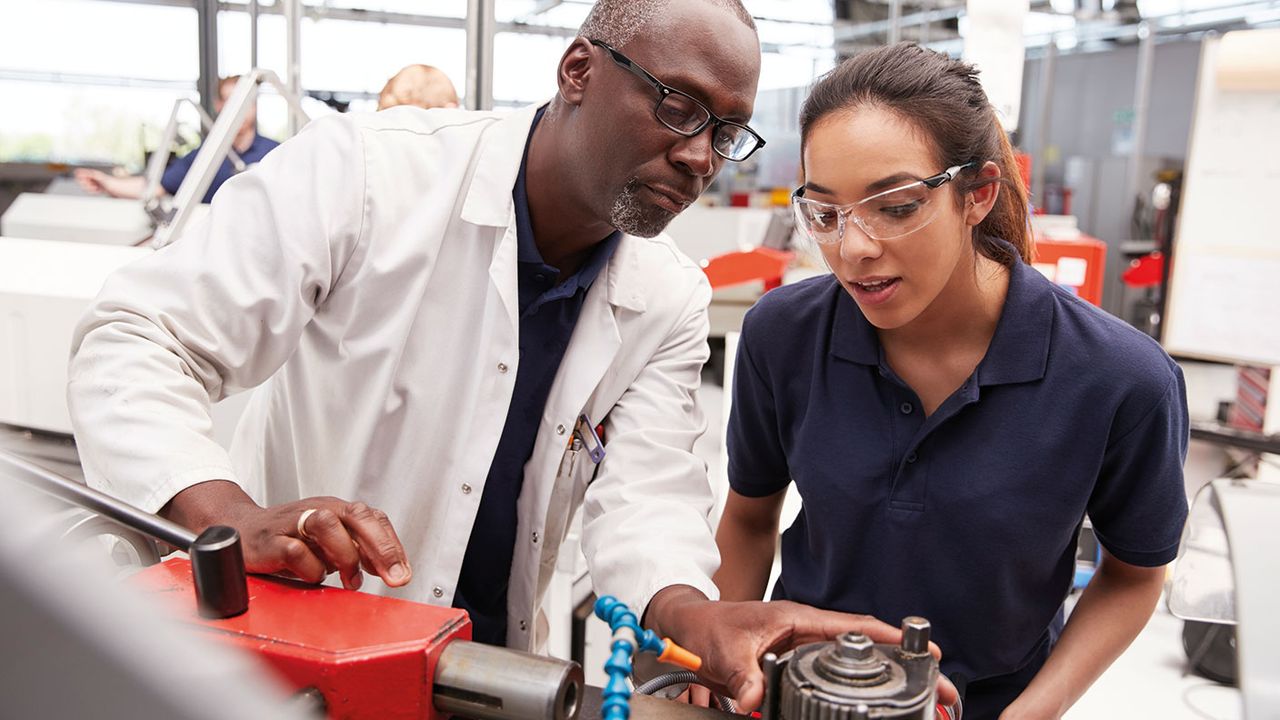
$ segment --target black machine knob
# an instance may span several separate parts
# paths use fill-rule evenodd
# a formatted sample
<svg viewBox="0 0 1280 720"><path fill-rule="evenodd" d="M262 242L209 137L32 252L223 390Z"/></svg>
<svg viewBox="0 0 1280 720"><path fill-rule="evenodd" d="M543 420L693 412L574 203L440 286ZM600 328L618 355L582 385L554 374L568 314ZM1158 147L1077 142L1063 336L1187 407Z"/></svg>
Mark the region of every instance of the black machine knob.
<svg viewBox="0 0 1280 720"><path fill-rule="evenodd" d="M239 534L234 528L223 526L210 526L199 535L189 549L193 577L200 615L207 618L220 619L237 616L247 611L249 602L244 562Z"/></svg>

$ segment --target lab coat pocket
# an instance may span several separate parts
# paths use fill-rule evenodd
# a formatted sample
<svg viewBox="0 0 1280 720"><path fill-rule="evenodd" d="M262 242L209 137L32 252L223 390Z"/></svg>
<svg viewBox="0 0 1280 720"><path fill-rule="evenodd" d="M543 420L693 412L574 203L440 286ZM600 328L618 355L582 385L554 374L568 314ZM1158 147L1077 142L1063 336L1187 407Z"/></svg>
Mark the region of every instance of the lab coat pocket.
<svg viewBox="0 0 1280 720"><path fill-rule="evenodd" d="M540 559L540 563L545 574L555 567L559 547L568 531L568 525L584 495L586 482L583 476L584 466L594 467L587 457L582 440L575 434L560 461L553 486L544 529L546 538Z"/></svg>

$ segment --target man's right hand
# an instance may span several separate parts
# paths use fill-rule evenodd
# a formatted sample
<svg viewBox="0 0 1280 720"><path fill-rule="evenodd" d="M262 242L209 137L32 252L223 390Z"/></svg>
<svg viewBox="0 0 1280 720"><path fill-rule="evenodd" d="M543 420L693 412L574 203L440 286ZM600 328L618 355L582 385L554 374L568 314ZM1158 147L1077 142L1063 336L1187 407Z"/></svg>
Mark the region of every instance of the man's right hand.
<svg viewBox="0 0 1280 720"><path fill-rule="evenodd" d="M409 583L412 573L405 551L385 513L360 502L349 502L335 497L314 497L264 508L258 505L235 483L218 480L191 486L172 498L159 514L197 532L216 524L233 527L240 533L247 572L268 574L290 574L306 582L319 583L331 572L339 572L344 587L357 590L362 584L361 568L380 577L388 586L397 587ZM304 524L298 522L310 509Z"/></svg>
<svg viewBox="0 0 1280 720"><path fill-rule="evenodd" d="M765 678L758 660L767 652L779 654L808 643L833 639L844 632L855 631L866 635L876 642L895 644L901 641L901 630L870 616L827 611L788 601L754 602L711 602L700 592L690 587L677 585L662 589L650 602L645 614L644 624L664 636L668 636L704 660L698 675L704 685L717 693L735 699L741 712L757 709L764 698ZM950 682L939 676L939 700L947 705L955 702L958 694ZM930 652L941 657L936 644L930 643Z"/></svg>

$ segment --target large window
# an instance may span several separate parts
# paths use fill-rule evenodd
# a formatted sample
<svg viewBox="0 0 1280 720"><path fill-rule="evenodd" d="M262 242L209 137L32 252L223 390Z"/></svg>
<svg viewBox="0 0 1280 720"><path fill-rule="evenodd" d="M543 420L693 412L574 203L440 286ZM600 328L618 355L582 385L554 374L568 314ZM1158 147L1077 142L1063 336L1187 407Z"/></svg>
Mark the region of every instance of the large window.
<svg viewBox="0 0 1280 720"><path fill-rule="evenodd" d="M177 97L195 98L199 68L197 16L194 8L147 2L108 2L97 0L0 0L0 92L5 108L0 114L0 160L110 161L140 170L147 150L153 149ZM457 24L467 11L467 0L303 0L309 15L301 24L301 80L304 88L345 94L352 110L372 110L377 92L393 73L412 62L440 66L465 95L467 35ZM590 1L496 0L496 16L503 29L494 39L494 98L498 107L548 100L555 92L555 66L570 38L592 7ZM747 0L746 5L757 17L763 48L761 90L803 86L832 65L830 0ZM221 75L245 73L250 65L250 29L246 2L231 0L218 16L218 64ZM273 0L263 0L258 29L258 65L285 77L285 22ZM266 89L259 100L259 128L268 136L283 137L287 111L283 100ZM181 114L185 137L194 137L199 125L194 109ZM312 116L332 111L317 101L304 103ZM354 9L389 22L360 21L349 17ZM433 17L455 27L430 27Z"/></svg>
<svg viewBox="0 0 1280 720"><path fill-rule="evenodd" d="M82 0L0 0L0 94L5 108L0 114L0 160L114 161L140 169L144 147L154 143L178 96L193 94L199 66L195 50L196 14L192 8L119 4ZM198 122L192 109L188 122Z"/></svg>

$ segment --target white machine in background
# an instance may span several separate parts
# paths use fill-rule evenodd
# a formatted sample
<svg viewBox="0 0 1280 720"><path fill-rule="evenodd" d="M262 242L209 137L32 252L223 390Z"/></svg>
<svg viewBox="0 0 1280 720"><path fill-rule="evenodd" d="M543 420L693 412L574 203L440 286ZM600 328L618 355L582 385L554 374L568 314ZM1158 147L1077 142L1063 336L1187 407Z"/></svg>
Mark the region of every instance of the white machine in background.
<svg viewBox="0 0 1280 720"><path fill-rule="evenodd" d="M190 221L209 211L201 202L252 105L260 81L273 85L305 119L296 94L290 94L273 71L257 70L242 76L207 136L175 197L144 201L54 194L22 194L0 220L0 424L67 435L73 431L66 405L66 372L74 329L110 272L151 252L150 248L138 247L150 237L155 248L175 240ZM226 446L250 393L245 393L213 406L215 438ZM149 187L154 189L166 159L157 156L148 167ZM166 148L174 136L178 102L165 132Z"/></svg>
<svg viewBox="0 0 1280 720"><path fill-rule="evenodd" d="M1280 533L1275 532L1275 521L1280 515L1280 484L1262 481L1221 479L1205 487L1194 501L1167 597L1171 613L1184 620L1234 626L1236 657L1243 715L1246 720L1280 718L1280 618L1275 609L1280 606L1280 579L1277 575L1276 557L1280 555Z"/></svg>
<svg viewBox="0 0 1280 720"><path fill-rule="evenodd" d="M131 246L139 245L152 236L154 229L153 223L140 202L136 200L114 198L103 196L85 196L61 194L21 193L0 218L0 236L49 240L68 242Z"/></svg>
<svg viewBox="0 0 1280 720"><path fill-rule="evenodd" d="M305 118L298 95L289 91L273 71L258 69L242 76L215 122L200 110L202 124L208 133L175 197L155 196L177 128L178 113L186 99L176 101L163 134L160 150L152 156L146 171L147 184L141 200L94 196L30 193L20 194L0 218L0 236L117 245L139 245L150 238L156 248L166 245L179 235L187 224L209 210L201 201L225 159L229 159L239 172L246 167L232 149L233 140L256 98L259 83L269 83L285 98L294 112Z"/></svg>
<svg viewBox="0 0 1280 720"><path fill-rule="evenodd" d="M145 248L77 242L0 237L0 423L49 432L68 433L72 432L65 400L68 362L73 330L106 278L114 270L151 252Z"/></svg>

